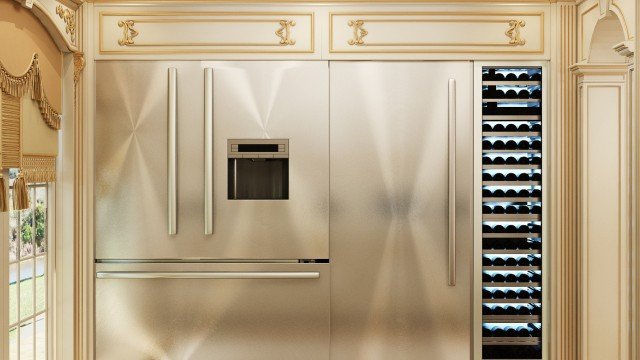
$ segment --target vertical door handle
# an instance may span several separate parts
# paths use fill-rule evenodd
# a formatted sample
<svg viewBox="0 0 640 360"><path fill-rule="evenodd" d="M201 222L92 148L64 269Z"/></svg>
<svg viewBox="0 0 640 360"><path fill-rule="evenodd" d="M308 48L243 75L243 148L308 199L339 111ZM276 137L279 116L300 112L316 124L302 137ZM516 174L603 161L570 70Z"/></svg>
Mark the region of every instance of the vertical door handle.
<svg viewBox="0 0 640 360"><path fill-rule="evenodd" d="M204 116L205 114L204 139L204 197L204 231L205 235L211 235L213 232L213 148L213 68L205 68L205 88L204 90L205 102Z"/></svg>
<svg viewBox="0 0 640 360"><path fill-rule="evenodd" d="M456 86L455 79L449 79L448 84L448 286L456 286Z"/></svg>
<svg viewBox="0 0 640 360"><path fill-rule="evenodd" d="M168 71L168 156L168 171L167 176L168 190L168 232L171 236L177 233L177 68L169 68Z"/></svg>

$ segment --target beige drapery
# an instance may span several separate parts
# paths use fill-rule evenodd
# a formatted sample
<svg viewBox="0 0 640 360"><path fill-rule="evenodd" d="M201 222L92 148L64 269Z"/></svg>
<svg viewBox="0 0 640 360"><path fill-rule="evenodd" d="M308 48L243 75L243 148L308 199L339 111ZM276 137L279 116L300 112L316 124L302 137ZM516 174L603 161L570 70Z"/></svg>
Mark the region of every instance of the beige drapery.
<svg viewBox="0 0 640 360"><path fill-rule="evenodd" d="M18 75L10 74L0 61L0 165L1 169L19 168L20 172L14 184L14 209L28 208L29 204L26 183L55 181L56 171L55 162L58 146L58 135L57 131L60 127L61 115L51 106L44 92L38 61L38 55L34 54L32 60L24 74ZM6 185L0 183L0 211L7 211L6 200L1 188Z"/></svg>

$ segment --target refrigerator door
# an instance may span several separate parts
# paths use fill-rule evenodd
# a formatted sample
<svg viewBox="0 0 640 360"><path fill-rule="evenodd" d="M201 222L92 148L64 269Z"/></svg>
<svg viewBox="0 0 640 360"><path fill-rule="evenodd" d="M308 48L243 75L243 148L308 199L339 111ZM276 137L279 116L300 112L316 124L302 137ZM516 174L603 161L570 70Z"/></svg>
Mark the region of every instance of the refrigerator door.
<svg viewBox="0 0 640 360"><path fill-rule="evenodd" d="M96 359L105 360L187 359L192 360L226 359L265 360L329 359L330 321L329 306L329 264L98 264L96 270Z"/></svg>
<svg viewBox="0 0 640 360"><path fill-rule="evenodd" d="M329 146L328 131L328 62L163 62L122 62L98 62L96 70L97 97L95 134L96 172L96 259L328 259ZM229 176L227 143L229 139L288 139L288 200L230 200L227 193ZM170 73L171 67L176 68L173 87Z"/></svg>
<svg viewBox="0 0 640 360"><path fill-rule="evenodd" d="M332 273L331 303L332 311L332 359L470 359L472 355L472 128L472 64L468 62L336 62L331 64L330 96L331 198L330 230ZM457 128L450 141L448 128Z"/></svg>

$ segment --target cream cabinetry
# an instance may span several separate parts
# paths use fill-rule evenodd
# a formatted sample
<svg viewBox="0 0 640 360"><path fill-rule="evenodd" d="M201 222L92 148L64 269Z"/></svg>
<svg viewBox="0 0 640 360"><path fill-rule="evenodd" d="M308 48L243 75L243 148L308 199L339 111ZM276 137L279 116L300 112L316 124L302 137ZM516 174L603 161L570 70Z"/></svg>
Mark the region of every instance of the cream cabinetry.
<svg viewBox="0 0 640 360"><path fill-rule="evenodd" d="M99 11L97 15L99 19L98 38L98 54L160 54L215 53L299 54L315 53L315 43L314 12L310 11L189 11L148 11L139 9L119 11Z"/></svg>
<svg viewBox="0 0 640 360"><path fill-rule="evenodd" d="M96 59L156 58L207 59L260 59L395 60L442 60L449 59L544 60L550 58L550 32L553 7L547 5L520 5L507 8L495 5L371 4L364 6L334 4L316 5L230 5L226 4L181 6L173 5L151 7L95 4L92 11L95 43L94 50Z"/></svg>
<svg viewBox="0 0 640 360"><path fill-rule="evenodd" d="M544 52L545 32L544 11L526 11L521 13L503 12L457 12L443 11L441 12L376 12L330 13L330 53L518 53L539 54Z"/></svg>

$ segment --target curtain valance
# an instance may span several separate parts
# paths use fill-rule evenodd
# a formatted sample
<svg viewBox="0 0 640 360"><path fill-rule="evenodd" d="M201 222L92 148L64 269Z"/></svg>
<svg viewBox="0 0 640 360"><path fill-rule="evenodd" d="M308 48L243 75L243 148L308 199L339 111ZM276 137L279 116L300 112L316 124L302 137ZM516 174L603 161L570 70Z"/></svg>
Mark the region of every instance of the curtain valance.
<svg viewBox="0 0 640 360"><path fill-rule="evenodd" d="M56 173L56 159L58 148L58 130L61 124L61 115L51 106L44 92L38 61L38 55L34 54L27 70L21 75L13 75L0 63L0 168L4 169L15 168L21 169L14 183L14 194L13 201L14 209L28 208L29 204L28 193L26 183L55 181ZM0 185L0 212L8 209L2 188L5 187L3 178Z"/></svg>

